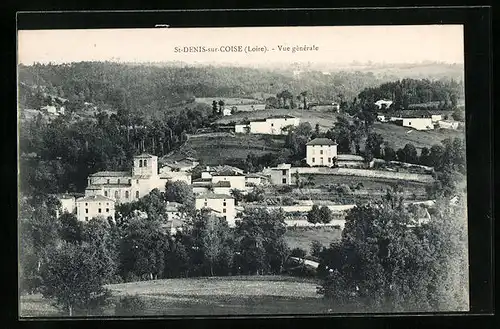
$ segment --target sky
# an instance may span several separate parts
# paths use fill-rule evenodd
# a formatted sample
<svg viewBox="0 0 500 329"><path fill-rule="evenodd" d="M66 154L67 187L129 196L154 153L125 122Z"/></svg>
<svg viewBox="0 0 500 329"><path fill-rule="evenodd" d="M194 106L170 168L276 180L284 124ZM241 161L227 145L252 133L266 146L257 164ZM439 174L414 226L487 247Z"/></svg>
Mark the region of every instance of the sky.
<svg viewBox="0 0 500 329"><path fill-rule="evenodd" d="M462 64L464 60L463 25L410 25L406 26L286 27L199 28L108 29L68 30L18 30L18 62L29 66L35 62L46 63L66 63L84 61L154 62L181 61L187 63L232 63L240 65L251 65L266 63L349 63L353 62L396 63L410 63L430 61ZM175 47L182 49L191 46L203 46L218 49L218 52L175 52ZM314 47L314 50L292 52L279 50L278 46L290 47L303 46ZM221 52L221 46L241 46L242 52ZM249 47L267 47L267 52L244 52Z"/></svg>

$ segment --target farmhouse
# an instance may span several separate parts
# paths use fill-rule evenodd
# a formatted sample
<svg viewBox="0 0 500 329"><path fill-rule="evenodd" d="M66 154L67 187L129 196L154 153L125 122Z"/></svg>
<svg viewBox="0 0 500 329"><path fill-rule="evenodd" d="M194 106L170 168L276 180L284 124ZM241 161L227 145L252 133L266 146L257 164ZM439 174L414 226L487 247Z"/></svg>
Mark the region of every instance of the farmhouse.
<svg viewBox="0 0 500 329"><path fill-rule="evenodd" d="M326 166L330 167L334 165L337 154L337 143L327 138L317 138L310 141L306 144L306 163L310 166Z"/></svg>
<svg viewBox="0 0 500 329"><path fill-rule="evenodd" d="M88 221L95 217L101 216L105 218L114 220L115 216L115 200L101 195L90 195L76 199L77 219L80 221Z"/></svg>
<svg viewBox="0 0 500 329"><path fill-rule="evenodd" d="M196 210L208 209L213 214L218 217L222 217L227 220L229 226L233 227L235 225L236 209L235 211L234 199L232 196L224 194L207 193L196 197L195 206Z"/></svg>
<svg viewBox="0 0 500 329"><path fill-rule="evenodd" d="M286 115L279 116L273 116L263 119L255 119L246 123L240 123L235 125L235 133L267 134L278 135L286 134L286 128L290 126L298 126L300 122L300 119L292 116Z"/></svg>
<svg viewBox="0 0 500 329"><path fill-rule="evenodd" d="M132 172L124 172L104 171L95 173L89 176L88 181L88 185L85 191L85 196L101 195L114 200L118 203L124 203L136 200L146 195L152 190L156 188L163 190L167 181L180 180L187 180L190 182L191 178L186 178L186 173L168 173L158 174L158 168L157 157L146 153L134 157L134 164Z"/></svg>
<svg viewBox="0 0 500 329"><path fill-rule="evenodd" d="M374 103L378 108L379 109L385 108L389 108L393 103L393 101L389 100L379 100Z"/></svg>
<svg viewBox="0 0 500 329"><path fill-rule="evenodd" d="M283 163L274 168L268 168L269 174L270 172L270 180L273 185L290 185L292 184L291 173L291 164L287 164Z"/></svg>
<svg viewBox="0 0 500 329"><path fill-rule="evenodd" d="M431 118L403 118L402 120L402 124L404 127L408 127L412 128L416 130L432 130L434 127L434 125Z"/></svg>
<svg viewBox="0 0 500 329"><path fill-rule="evenodd" d="M455 121L444 120L440 121L439 120L438 126L439 124L439 128L448 129L458 129L459 127L459 122Z"/></svg>

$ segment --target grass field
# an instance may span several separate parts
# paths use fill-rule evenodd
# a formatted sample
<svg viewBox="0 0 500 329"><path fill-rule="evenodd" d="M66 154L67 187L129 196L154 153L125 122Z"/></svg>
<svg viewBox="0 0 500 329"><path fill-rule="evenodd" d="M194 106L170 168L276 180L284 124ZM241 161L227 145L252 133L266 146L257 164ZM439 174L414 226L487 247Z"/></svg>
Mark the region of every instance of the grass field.
<svg viewBox="0 0 500 329"><path fill-rule="evenodd" d="M231 136L230 134L222 136L206 136L191 138L181 148L181 152L188 149L194 152L193 156L203 161L209 165L223 164L225 160L234 158L245 159L249 153L260 155L271 152L279 152L283 147L285 138L277 136L272 137L272 144L263 135L235 135Z"/></svg>
<svg viewBox="0 0 500 329"><path fill-rule="evenodd" d="M288 245L291 249L298 248L304 249L309 255L310 253L311 245L312 241L316 240L326 247L330 245L330 243L340 240L342 230L331 227L318 227L310 228L304 227L306 228L289 228L285 234L285 239Z"/></svg>
<svg viewBox="0 0 500 329"><path fill-rule="evenodd" d="M411 143L418 149L425 147L429 148L435 144L441 144L441 141L447 138L463 137L465 136L463 131L449 129L445 130L416 131L411 129L393 124L375 122L373 126L373 131L382 135L384 140L392 144L396 150L399 148L403 148L407 143Z"/></svg>
<svg viewBox="0 0 500 329"><path fill-rule="evenodd" d="M252 104L256 104L261 102L257 100L252 98L237 98L215 97L212 98L208 97L199 97L201 98L196 98L196 102L199 103L211 105L214 100L219 101L219 100L223 100L225 104L225 106L233 105Z"/></svg>
<svg viewBox="0 0 500 329"><path fill-rule="evenodd" d="M146 308L145 315L234 315L257 314L303 314L324 313L328 312L328 307L320 295L316 294L317 281L312 279L305 279L286 276L235 276L231 277L223 277L172 279L116 284L107 286L111 291L115 300L124 295L137 295L144 301ZM39 295L21 297L21 316L25 317L42 316L61 316L61 314ZM105 310L104 315L114 316L112 304Z"/></svg>
<svg viewBox="0 0 500 329"><path fill-rule="evenodd" d="M291 109L270 109L266 110L258 110L251 112L242 112L229 116L221 118L216 122L226 124L233 121L237 122L246 119L252 120L253 119L262 119L274 115L292 115L300 118L302 122L309 122L313 128L318 122L321 130L325 131L331 128L336 121L337 113L322 111Z"/></svg>

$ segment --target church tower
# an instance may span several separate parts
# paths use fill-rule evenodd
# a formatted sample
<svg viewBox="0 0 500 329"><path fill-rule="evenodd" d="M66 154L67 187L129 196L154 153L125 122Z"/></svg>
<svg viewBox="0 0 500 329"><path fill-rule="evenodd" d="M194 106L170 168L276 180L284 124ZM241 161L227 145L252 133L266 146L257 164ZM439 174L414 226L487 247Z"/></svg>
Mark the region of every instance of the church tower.
<svg viewBox="0 0 500 329"><path fill-rule="evenodd" d="M144 153L134 157L133 176L141 176L154 177L158 176L158 160L157 156L152 155Z"/></svg>

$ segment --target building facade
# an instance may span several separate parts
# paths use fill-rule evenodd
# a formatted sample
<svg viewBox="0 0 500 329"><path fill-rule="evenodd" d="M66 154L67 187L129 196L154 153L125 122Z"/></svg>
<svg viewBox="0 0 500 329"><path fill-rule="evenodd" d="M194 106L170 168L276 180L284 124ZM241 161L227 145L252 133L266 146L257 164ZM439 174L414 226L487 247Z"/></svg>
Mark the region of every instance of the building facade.
<svg viewBox="0 0 500 329"><path fill-rule="evenodd" d="M276 185L292 185L291 168L291 164L281 164L274 168L270 168L270 178L271 184Z"/></svg>
<svg viewBox="0 0 500 329"><path fill-rule="evenodd" d="M208 193L196 197L195 206L197 210L207 209L211 211L211 213L217 216L225 219L230 227L234 227L235 223L236 213L234 199L232 196L224 194Z"/></svg>
<svg viewBox="0 0 500 329"><path fill-rule="evenodd" d="M300 119L292 116L286 115L280 116L273 116L263 119L256 119L251 121L247 124L239 124L235 125L235 133L267 134L276 135L282 135L287 133L285 128L290 126L297 127L300 123Z"/></svg>
<svg viewBox="0 0 500 329"><path fill-rule="evenodd" d="M306 163L310 166L324 166L331 167L335 164L335 160L337 157L337 143L327 138L317 138L312 140L306 144Z"/></svg>
<svg viewBox="0 0 500 329"><path fill-rule="evenodd" d="M91 195L80 198L76 200L76 208L77 210L76 215L78 220L86 222L96 217L101 217L114 220L115 218L115 200L105 197L101 195Z"/></svg>
<svg viewBox="0 0 500 329"><path fill-rule="evenodd" d="M402 126L412 128L416 130L432 130L434 127L434 125L431 118L403 118L402 121Z"/></svg>

